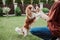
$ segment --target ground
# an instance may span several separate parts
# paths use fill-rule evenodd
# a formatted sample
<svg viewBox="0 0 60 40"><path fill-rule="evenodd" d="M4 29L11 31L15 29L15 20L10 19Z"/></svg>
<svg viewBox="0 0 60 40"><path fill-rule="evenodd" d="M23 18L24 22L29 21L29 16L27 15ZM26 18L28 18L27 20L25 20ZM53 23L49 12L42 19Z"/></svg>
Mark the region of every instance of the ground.
<svg viewBox="0 0 60 40"><path fill-rule="evenodd" d="M10 17L0 17L0 40L41 40L41 38L39 38L31 34L30 34L26 37L21 36L23 35L19 35L15 32L15 28L18 27L22 27L24 23L25 17L26 16L19 16L15 17L17 16L14 16ZM44 20L40 18L41 19L37 20L38 21L33 24L34 27L41 26L46 26L46 21L44 21Z"/></svg>

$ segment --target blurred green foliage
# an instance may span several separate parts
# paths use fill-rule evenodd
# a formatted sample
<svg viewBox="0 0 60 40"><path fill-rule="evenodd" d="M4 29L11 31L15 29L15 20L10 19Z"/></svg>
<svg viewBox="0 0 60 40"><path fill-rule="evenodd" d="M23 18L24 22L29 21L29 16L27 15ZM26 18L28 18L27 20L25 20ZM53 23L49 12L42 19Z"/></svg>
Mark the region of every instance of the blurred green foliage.
<svg viewBox="0 0 60 40"><path fill-rule="evenodd" d="M12 4L13 2L13 0L6 0L6 5Z"/></svg>
<svg viewBox="0 0 60 40"><path fill-rule="evenodd" d="M49 9L48 8L44 8L41 10L45 13L48 13L49 11Z"/></svg>
<svg viewBox="0 0 60 40"><path fill-rule="evenodd" d="M48 2L45 0L40 0L40 2L43 2L44 4L48 3L49 4L53 4L54 0L48 0ZM30 4L31 2L31 0L24 0L24 4ZM13 3L13 0L6 0L6 4L10 4ZM39 3L39 0L33 0L33 4L38 4ZM21 0L17 0L14 2L21 3Z"/></svg>
<svg viewBox="0 0 60 40"><path fill-rule="evenodd" d="M19 7L16 7L15 12L16 12L16 16L21 16L21 11Z"/></svg>

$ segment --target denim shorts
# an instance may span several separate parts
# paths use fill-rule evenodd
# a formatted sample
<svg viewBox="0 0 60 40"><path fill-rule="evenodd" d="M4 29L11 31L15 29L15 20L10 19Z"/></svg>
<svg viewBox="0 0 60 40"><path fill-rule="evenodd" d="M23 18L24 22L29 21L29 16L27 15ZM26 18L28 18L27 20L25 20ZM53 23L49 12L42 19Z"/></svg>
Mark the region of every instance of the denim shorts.
<svg viewBox="0 0 60 40"><path fill-rule="evenodd" d="M49 40L51 38L52 34L48 28L47 26L41 26L43 27L38 26L40 27L35 27L30 29L30 32L34 35L39 37L43 39Z"/></svg>

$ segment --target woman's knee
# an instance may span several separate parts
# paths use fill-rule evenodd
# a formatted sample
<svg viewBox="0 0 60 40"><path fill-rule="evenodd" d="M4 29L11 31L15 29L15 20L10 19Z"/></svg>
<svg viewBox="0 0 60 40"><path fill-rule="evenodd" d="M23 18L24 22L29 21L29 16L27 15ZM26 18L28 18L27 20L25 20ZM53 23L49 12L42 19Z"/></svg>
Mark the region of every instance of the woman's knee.
<svg viewBox="0 0 60 40"><path fill-rule="evenodd" d="M34 34L34 31L32 27L30 30L30 33Z"/></svg>
<svg viewBox="0 0 60 40"><path fill-rule="evenodd" d="M36 28L31 28L30 31L31 34L36 35L37 35L38 32Z"/></svg>
<svg viewBox="0 0 60 40"><path fill-rule="evenodd" d="M51 36L51 34L48 28L46 27L42 28L44 27L38 27L34 28L31 28L30 32L32 33L30 34L36 35L43 36L43 35L47 37L50 36Z"/></svg>

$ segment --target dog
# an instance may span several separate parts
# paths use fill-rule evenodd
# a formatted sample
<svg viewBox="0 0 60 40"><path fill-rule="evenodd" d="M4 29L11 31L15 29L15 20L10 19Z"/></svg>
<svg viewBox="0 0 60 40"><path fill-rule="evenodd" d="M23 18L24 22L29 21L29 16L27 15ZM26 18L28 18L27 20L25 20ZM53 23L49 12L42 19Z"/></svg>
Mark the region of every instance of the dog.
<svg viewBox="0 0 60 40"><path fill-rule="evenodd" d="M19 28L18 27L15 29L19 34L23 34L24 36L27 36L29 30L29 31L32 23L34 23L37 19L40 18L40 16L43 17L45 14L43 14L43 12L40 10L40 8L36 5L36 10L33 5L28 5L26 8L25 12L26 12L26 19L22 28ZM42 16L42 14L44 15ZM42 14L41 13L42 13Z"/></svg>

